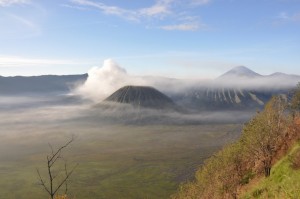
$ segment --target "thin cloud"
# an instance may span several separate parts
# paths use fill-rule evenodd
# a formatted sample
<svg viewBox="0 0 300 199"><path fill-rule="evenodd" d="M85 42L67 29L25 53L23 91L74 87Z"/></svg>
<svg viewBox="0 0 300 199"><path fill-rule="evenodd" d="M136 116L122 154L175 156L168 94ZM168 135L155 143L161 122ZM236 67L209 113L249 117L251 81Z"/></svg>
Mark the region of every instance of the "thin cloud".
<svg viewBox="0 0 300 199"><path fill-rule="evenodd" d="M14 20L27 27L33 29L38 30L38 26L32 21L25 18L21 17L17 15L11 14L9 14L10 17L14 19Z"/></svg>
<svg viewBox="0 0 300 199"><path fill-rule="evenodd" d="M72 4L70 7L73 5L94 8L100 10L103 14L115 16L122 18L122 19L139 22L148 22L148 20L152 20L152 27L154 22L159 23L165 22L163 21L171 20L179 24L165 26L157 25L155 26L161 29L166 30L176 30L187 31L203 29L203 25L199 24L198 21L199 16L190 15L190 9L193 9L194 6L198 6L206 4L212 0L192 0L187 3L193 6L189 7L182 6L186 4L183 0L156 0L154 4L148 7L141 8L137 9L127 9L116 6L110 6L101 2L97 2L92 0L69 0ZM185 17L182 16L182 10L184 9Z"/></svg>
<svg viewBox="0 0 300 199"><path fill-rule="evenodd" d="M2 32L1 31L2 35L8 34L6 35L19 35L22 37L28 37L37 36L41 34L42 32L41 28L37 22L37 18L36 20L32 15L31 17L27 16L26 17L11 13L7 13L5 12L2 14L0 14L0 18L4 19L0 22L0 26L6 27L4 28Z"/></svg>
<svg viewBox="0 0 300 199"><path fill-rule="evenodd" d="M171 8L170 10L171 4L172 4L174 0L158 0L153 6L146 8L141 9L137 12L144 16L152 16L163 15L167 15L171 13L172 13Z"/></svg>
<svg viewBox="0 0 300 199"><path fill-rule="evenodd" d="M292 20L298 22L300 22L300 12L298 13L297 13L292 16Z"/></svg>
<svg viewBox="0 0 300 199"><path fill-rule="evenodd" d="M5 7L10 6L16 4L25 4L30 3L30 0L0 0L0 7Z"/></svg>
<svg viewBox="0 0 300 199"><path fill-rule="evenodd" d="M184 31L196 31L200 29L204 29L206 26L205 24L191 23L184 23L180 24L172 25L161 26L160 28L164 30L173 31L173 30Z"/></svg>
<svg viewBox="0 0 300 199"><path fill-rule="evenodd" d="M211 2L211 0L191 0L191 4L194 5L203 5L207 4Z"/></svg>
<svg viewBox="0 0 300 199"><path fill-rule="evenodd" d="M276 19L277 20L273 21L273 25L281 25L289 23L299 23L300 21L300 12L291 14L291 13L284 12L280 12L276 17Z"/></svg>
<svg viewBox="0 0 300 199"><path fill-rule="evenodd" d="M206 24L197 22L198 21L189 21L181 23L178 24L162 26L160 28L164 30L173 31L171 30L186 31L190 31L205 30L209 30L209 28Z"/></svg>
<svg viewBox="0 0 300 199"><path fill-rule="evenodd" d="M98 9L104 13L104 14L117 16L123 18L136 21L138 20L137 13L133 11L125 9L115 6L109 6L105 4L100 2L96 2L88 0L71 0L72 3L82 6L87 6L92 7Z"/></svg>
<svg viewBox="0 0 300 199"><path fill-rule="evenodd" d="M278 16L279 19L284 20L289 20L290 18L286 12L281 12Z"/></svg>
<svg viewBox="0 0 300 199"><path fill-rule="evenodd" d="M74 9L82 10L86 10L88 9L77 5L65 4L61 4L61 8L62 7Z"/></svg>
<svg viewBox="0 0 300 199"><path fill-rule="evenodd" d="M143 8L136 10L132 10L126 9L116 6L110 6L100 2L96 2L89 0L70 0L72 3L83 6L88 6L93 7L102 11L104 14L118 16L126 19L138 21L141 17L150 17L162 15L166 15L171 13L170 7L172 3L175 0L159 0L153 5L149 7Z"/></svg>

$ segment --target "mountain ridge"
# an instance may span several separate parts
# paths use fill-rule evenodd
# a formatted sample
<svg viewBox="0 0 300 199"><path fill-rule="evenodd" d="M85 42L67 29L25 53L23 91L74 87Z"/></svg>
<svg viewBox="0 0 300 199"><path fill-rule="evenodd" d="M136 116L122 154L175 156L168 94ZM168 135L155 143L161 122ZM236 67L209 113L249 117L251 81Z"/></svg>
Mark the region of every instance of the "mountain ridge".
<svg viewBox="0 0 300 199"><path fill-rule="evenodd" d="M240 110L257 108L261 109L265 103L274 95L282 95L288 98L290 90L294 88L300 80L300 76L287 74L278 72L268 75L261 75L244 66L238 66L228 71L219 77L211 81L206 81L198 82L179 80L181 79L159 77L158 79L154 77L143 78L149 85L161 91L165 95L169 96L178 106L197 112L205 110ZM83 94L72 92L79 86L84 84L88 77L87 73L80 75L52 75L34 76L26 77L22 76L6 77L0 76L0 95L33 94L63 93L62 94L74 93L84 98ZM95 84L95 89L98 87Z"/></svg>
<svg viewBox="0 0 300 199"><path fill-rule="evenodd" d="M4 95L11 94L15 95L16 94L32 93L30 94L38 93L36 94L51 92L69 92L78 85L83 83L87 79L88 75L86 74L80 74L78 75L52 75L30 76L12 76L8 77L0 76L0 94Z"/></svg>

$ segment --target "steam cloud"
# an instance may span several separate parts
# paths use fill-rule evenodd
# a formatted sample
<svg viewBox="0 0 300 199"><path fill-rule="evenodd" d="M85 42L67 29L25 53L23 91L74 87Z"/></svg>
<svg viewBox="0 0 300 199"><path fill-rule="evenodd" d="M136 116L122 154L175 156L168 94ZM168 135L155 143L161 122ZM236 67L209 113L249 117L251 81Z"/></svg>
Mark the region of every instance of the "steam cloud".
<svg viewBox="0 0 300 199"><path fill-rule="evenodd" d="M129 78L127 72L111 59L106 59L108 60L105 60L102 67L100 69L99 67L95 67L91 68L88 72L88 78L84 84L78 88L76 92L87 98L93 99L95 101L101 100L108 96L110 94L115 90L121 87L127 83Z"/></svg>
<svg viewBox="0 0 300 199"><path fill-rule="evenodd" d="M88 71L88 78L84 84L78 87L74 92L86 98L91 99L96 102L99 102L107 97L118 89L124 86L130 85L141 86L151 86L156 88L163 92L169 93L178 91L188 87L188 81L184 81L173 79L160 77L144 76L133 76L128 74L125 69L119 66L116 62L111 59L104 60L103 67L94 67Z"/></svg>

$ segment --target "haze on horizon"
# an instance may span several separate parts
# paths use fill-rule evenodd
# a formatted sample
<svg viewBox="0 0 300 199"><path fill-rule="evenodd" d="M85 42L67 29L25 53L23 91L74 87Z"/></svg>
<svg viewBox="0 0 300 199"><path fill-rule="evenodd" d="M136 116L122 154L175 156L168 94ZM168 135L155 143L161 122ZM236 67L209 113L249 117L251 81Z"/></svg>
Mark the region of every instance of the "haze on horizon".
<svg viewBox="0 0 300 199"><path fill-rule="evenodd" d="M300 0L270 0L255 2L250 0L240 1L224 0L159 0L143 1L133 0L129 4L125 2L106 0L57 0L49 1L27 0L0 0L0 23L1 27L0 36L0 76L23 75L60 74L80 74L85 73L93 66L100 66L103 60L111 58L133 75L144 75L163 76L179 78L214 78L236 66L244 65L258 73L265 75L275 72L283 72L289 74L300 74L299 60L300 8Z"/></svg>

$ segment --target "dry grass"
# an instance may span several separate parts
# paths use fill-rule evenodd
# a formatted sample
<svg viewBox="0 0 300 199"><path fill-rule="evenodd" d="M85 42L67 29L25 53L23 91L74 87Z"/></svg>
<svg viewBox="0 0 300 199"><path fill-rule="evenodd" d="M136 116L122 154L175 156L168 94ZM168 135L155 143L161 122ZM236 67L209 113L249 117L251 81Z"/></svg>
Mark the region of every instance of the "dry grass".
<svg viewBox="0 0 300 199"><path fill-rule="evenodd" d="M56 199L72 199L65 194L63 195L57 195L53 198Z"/></svg>

